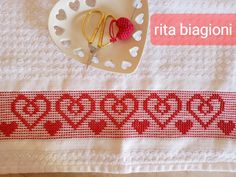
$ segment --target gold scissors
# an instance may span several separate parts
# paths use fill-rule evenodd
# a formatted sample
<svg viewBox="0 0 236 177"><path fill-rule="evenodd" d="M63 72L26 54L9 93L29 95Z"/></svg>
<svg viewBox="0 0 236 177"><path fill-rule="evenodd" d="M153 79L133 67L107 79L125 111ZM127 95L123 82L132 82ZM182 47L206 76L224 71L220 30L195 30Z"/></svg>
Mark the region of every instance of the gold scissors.
<svg viewBox="0 0 236 177"><path fill-rule="evenodd" d="M110 18L111 19L115 19L112 15L108 14L108 15L103 12L99 10L90 10L86 15L83 21L82 27L82 31L84 36L88 42L88 46L90 51L90 55L87 61L86 66L86 70L90 64L91 65L93 57L95 56L98 51L98 50L111 44L111 42L104 43L104 37L107 24ZM88 24L91 24L92 16L94 15L99 15L100 17L97 24L92 31L93 31L90 36L88 33Z"/></svg>

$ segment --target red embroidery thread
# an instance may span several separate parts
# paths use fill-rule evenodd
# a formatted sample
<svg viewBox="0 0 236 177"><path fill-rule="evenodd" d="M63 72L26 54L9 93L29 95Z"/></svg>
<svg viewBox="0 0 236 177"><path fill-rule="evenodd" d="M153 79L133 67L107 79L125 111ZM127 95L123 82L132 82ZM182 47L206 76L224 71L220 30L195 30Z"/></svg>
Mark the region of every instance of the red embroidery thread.
<svg viewBox="0 0 236 177"><path fill-rule="evenodd" d="M21 120L24 125L30 130L31 130L50 112L51 108L51 104L49 100L43 95L41 94L37 95L31 100L24 95L23 94L19 94L16 99L12 102L11 107L12 112L17 116L19 120ZM28 122L22 113L22 112L26 113L24 114L30 116L30 119L32 119L34 115L35 117L35 119L32 124ZM25 105L21 108L22 110L21 114L17 108L17 104L21 101L25 102ZM45 104L44 108L46 109L44 110L42 110L41 114L40 112L40 108L43 107L38 105L40 101L43 101ZM33 110L31 113L29 109L31 105L33 109ZM38 114L39 112L39 115L36 114Z"/></svg>
<svg viewBox="0 0 236 177"><path fill-rule="evenodd" d="M159 125L161 129L164 129L177 115L181 110L182 108L182 103L180 99L174 93L170 93L166 98L162 99L155 93L152 93L144 102L144 109L155 122ZM152 110L151 111L150 106L149 104L151 100L154 100L156 104ZM168 102L171 102L172 99L176 104L176 108L172 108ZM164 121L161 121L161 118L167 114L168 114ZM163 105L164 106L164 110L160 110L162 109L160 107ZM159 113L159 115L155 114L158 113ZM172 111L171 113L169 112Z"/></svg>
<svg viewBox="0 0 236 177"><path fill-rule="evenodd" d="M133 94L129 93L127 93L120 99L117 98L113 93L109 93L101 102L100 107L101 105L101 109L106 116L116 125L118 129L121 129L124 124L137 112L139 106L137 101ZM126 102L127 101L129 101L130 99L132 104L133 103L131 110L128 110L128 106ZM121 117L124 119L119 122L116 119L116 115L117 117ZM113 101L114 101L114 103L110 103ZM118 108L119 107L121 108Z"/></svg>
<svg viewBox="0 0 236 177"><path fill-rule="evenodd" d="M56 110L71 126L72 127L76 130L95 110L95 101L91 98L89 94L83 93L78 99L74 99L70 94L66 94L62 95L60 99L56 102ZM69 105L67 105L67 110L63 110L61 106L61 103L65 101L67 100L69 101ZM90 107L86 112L85 108L85 104L82 103L84 99L90 102ZM67 113L69 113L73 114L80 119L76 122L67 115ZM76 104L79 108L78 110L74 110L74 106L76 106ZM84 115L80 114L85 111Z"/></svg>
<svg viewBox="0 0 236 177"><path fill-rule="evenodd" d="M0 140L13 139L50 139L73 138L132 138L136 137L157 138L199 137L204 138L229 138L236 139L236 124L235 120L236 114L236 93L179 91L89 91L67 92L4 92L0 93Z"/></svg>
<svg viewBox="0 0 236 177"><path fill-rule="evenodd" d="M54 136L62 127L62 123L58 120L55 122L47 121L44 125L44 127L51 136Z"/></svg>
<svg viewBox="0 0 236 177"><path fill-rule="evenodd" d="M142 134L147 130L150 125L150 122L148 120L138 121L140 120L135 120L132 124L133 128L140 134Z"/></svg>
<svg viewBox="0 0 236 177"><path fill-rule="evenodd" d="M3 122L0 124L0 130L6 137L10 137L13 132L14 134L14 132L18 127L17 123L16 122L12 122L8 124L9 123Z"/></svg>
<svg viewBox="0 0 236 177"><path fill-rule="evenodd" d="M221 115L225 108L225 104L221 97L217 94L213 94L210 98L206 100L199 94L195 94L187 103L187 109L191 114L201 125L204 129L206 129ZM197 110L192 108L192 105L195 100L201 101L200 102ZM201 114L203 114L205 118L208 115L210 115L210 116L209 120L208 120L204 122L201 118ZM215 110L213 106L213 100L218 101L219 105L220 106L215 106ZM203 110L204 107L208 108L205 110ZM213 114L211 115L209 114Z"/></svg>
<svg viewBox="0 0 236 177"><path fill-rule="evenodd" d="M186 133L190 131L190 130L193 126L193 122L190 120L185 121L179 120L178 120L175 125L176 125L176 128L181 132L182 132L183 135L188 134Z"/></svg>
<svg viewBox="0 0 236 177"><path fill-rule="evenodd" d="M93 120L89 123L89 125L90 129L97 135L98 135L104 130L107 125L106 121L104 120L97 121Z"/></svg>
<svg viewBox="0 0 236 177"><path fill-rule="evenodd" d="M225 134L226 135L230 135L235 128L236 126L234 122L233 121L229 121L227 122L223 120L222 120L218 122L218 126Z"/></svg>

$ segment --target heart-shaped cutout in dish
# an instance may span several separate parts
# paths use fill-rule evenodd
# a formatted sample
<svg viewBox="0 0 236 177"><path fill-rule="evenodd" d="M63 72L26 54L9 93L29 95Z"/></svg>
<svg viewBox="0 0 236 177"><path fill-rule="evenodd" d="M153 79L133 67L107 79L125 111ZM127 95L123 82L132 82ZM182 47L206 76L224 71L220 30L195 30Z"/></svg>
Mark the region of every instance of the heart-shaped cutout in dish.
<svg viewBox="0 0 236 177"><path fill-rule="evenodd" d="M83 64L87 64L90 55L90 51L88 47L88 42L83 33L82 27L85 16L91 10L98 10L104 12L105 14L114 16L117 20L122 17L130 19L135 28L129 32L127 29L125 30L128 36L128 40L119 41L101 49L96 53L96 63L92 58L91 66L100 69L113 72L122 73L132 73L138 68L146 41L149 17L148 6L147 0L95 0L91 1L79 0L59 0L51 11L49 19L49 30L53 40L62 51L72 58L77 60ZM105 40L109 39L109 24L107 22L104 36ZM118 32L117 35L124 35L124 30L117 21ZM64 31L58 35L58 29L63 29ZM74 7L76 1L79 6ZM59 14L63 16L58 20ZM91 23L96 23L96 19ZM108 62L112 60L112 65ZM54 29L56 25L57 30Z"/></svg>

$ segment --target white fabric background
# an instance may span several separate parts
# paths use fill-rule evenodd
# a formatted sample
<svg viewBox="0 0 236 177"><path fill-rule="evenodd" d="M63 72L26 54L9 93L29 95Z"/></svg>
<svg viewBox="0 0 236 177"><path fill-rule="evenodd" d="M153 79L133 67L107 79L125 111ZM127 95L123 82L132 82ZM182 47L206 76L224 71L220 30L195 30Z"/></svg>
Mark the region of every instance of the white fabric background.
<svg viewBox="0 0 236 177"><path fill-rule="evenodd" d="M0 55L1 59L0 64L0 90L64 90L111 89L153 89L170 90L174 89L183 90L212 90L235 91L236 79L236 52L235 47L229 46L178 46L174 47L166 46L161 47L151 45L149 36L141 64L138 69L134 74L126 75L113 74L90 68L85 79L82 78L83 66L78 62L65 56L57 48L51 40L47 28L47 21L49 12L56 0L0 0L0 27L1 31L0 36ZM232 13L236 12L236 5L235 0L190 0L186 1L180 0L149 0L150 14L157 13Z"/></svg>
<svg viewBox="0 0 236 177"><path fill-rule="evenodd" d="M87 77L82 80L82 65L76 61L67 57L56 48L49 36L47 29L47 20L49 12L56 0L0 0L0 91L65 90L124 89L153 89L204 90L236 91L236 48L228 46L208 46L162 47L152 46L149 37L140 67L136 73L129 75L112 74L90 68ZM110 139L104 140L97 139L85 140L69 140L27 141L0 141L0 173L39 172L107 172L120 173L162 171L181 171L185 170L200 171L236 171L236 156L235 141L229 140L197 139L179 139L175 140L141 139L114 140ZM236 0L149 0L150 14L157 12L162 13L236 13Z"/></svg>
<svg viewBox="0 0 236 177"><path fill-rule="evenodd" d="M75 140L71 139L63 140L52 140L42 141L38 140L12 141L1 142L0 151L1 158L0 163L0 173L20 173L51 172L92 172L115 173L153 172L182 171L206 171L229 172L236 172L236 152L235 150L236 142L228 140L197 139L185 139L170 139L166 140L148 139L89 139L85 139Z"/></svg>

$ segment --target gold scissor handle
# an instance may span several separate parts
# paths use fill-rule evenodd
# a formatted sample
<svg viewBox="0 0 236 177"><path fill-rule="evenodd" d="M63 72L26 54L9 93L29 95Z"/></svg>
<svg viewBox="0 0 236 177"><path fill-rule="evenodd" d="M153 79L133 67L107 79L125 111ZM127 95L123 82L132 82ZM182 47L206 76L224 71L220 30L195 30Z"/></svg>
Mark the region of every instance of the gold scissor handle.
<svg viewBox="0 0 236 177"><path fill-rule="evenodd" d="M83 21L82 30L83 34L88 42L90 44L94 44L95 41L99 31L100 31L98 38L98 42L96 46L99 48L101 48L111 44L110 42L104 44L104 36L106 28L106 25L109 19L116 19L111 15L104 15L106 14L99 10L90 10L86 15ZM91 36L88 35L86 30L89 22L90 22L92 14L93 15L96 14L100 15L100 19L97 25L91 35Z"/></svg>

